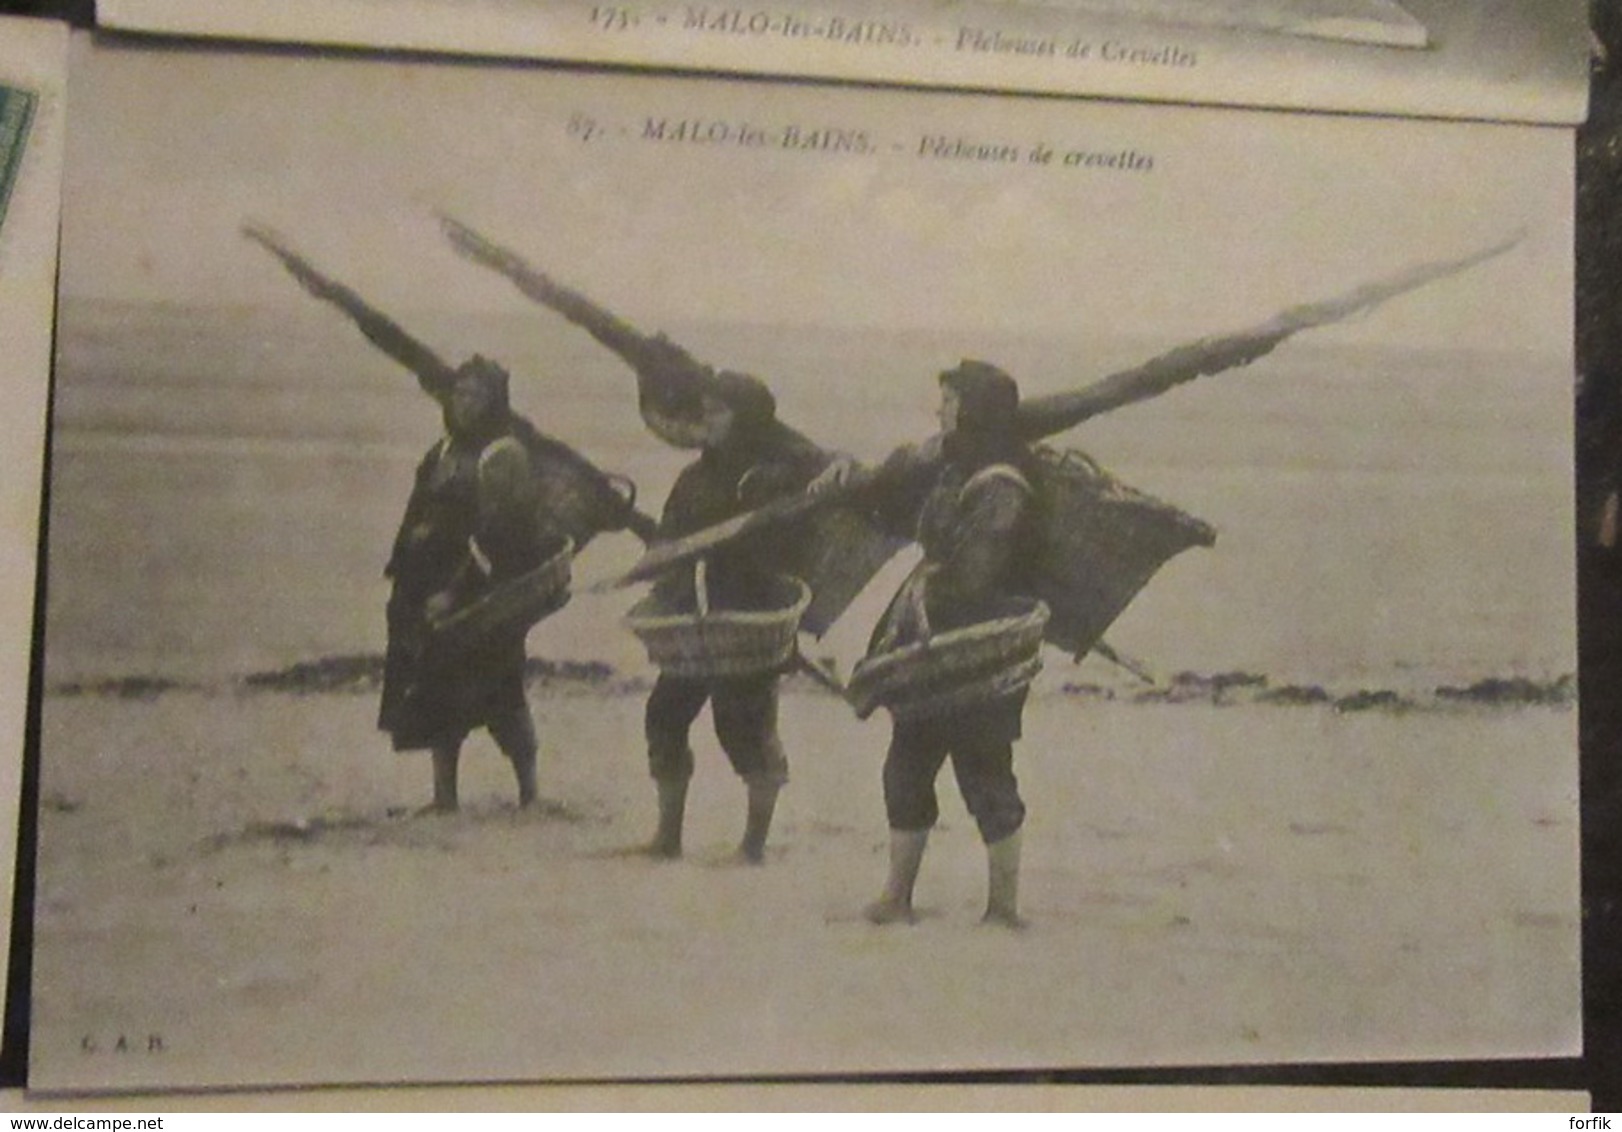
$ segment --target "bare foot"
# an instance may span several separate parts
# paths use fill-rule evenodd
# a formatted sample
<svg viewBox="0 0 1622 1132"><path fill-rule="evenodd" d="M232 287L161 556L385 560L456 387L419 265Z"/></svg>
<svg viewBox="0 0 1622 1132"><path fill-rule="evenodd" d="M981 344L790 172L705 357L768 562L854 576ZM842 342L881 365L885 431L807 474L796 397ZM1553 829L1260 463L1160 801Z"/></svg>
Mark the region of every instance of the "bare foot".
<svg viewBox="0 0 1622 1132"><path fill-rule="evenodd" d="M419 817L452 815L458 812L458 804L454 801L447 802L435 801L418 808L413 815Z"/></svg>
<svg viewBox="0 0 1622 1132"><path fill-rule="evenodd" d="M641 856L656 860L665 861L679 860L682 856L682 847L678 844L674 844L655 840L632 850L634 855Z"/></svg>
<svg viewBox="0 0 1622 1132"><path fill-rule="evenodd" d="M998 926L1015 931L1024 931L1030 927L1030 922L1012 910L988 908L980 921L982 925Z"/></svg>
<svg viewBox="0 0 1622 1132"><path fill-rule="evenodd" d="M635 844L615 846L584 854L584 856L595 859L628 860L626 859L647 860L661 863L677 861L682 858L682 852L679 846L673 850L651 843L635 843Z"/></svg>
<svg viewBox="0 0 1622 1132"><path fill-rule="evenodd" d="M910 903L899 901L889 897L882 897L863 908L863 918L872 924L881 926L899 923L912 924L916 923L916 917Z"/></svg>

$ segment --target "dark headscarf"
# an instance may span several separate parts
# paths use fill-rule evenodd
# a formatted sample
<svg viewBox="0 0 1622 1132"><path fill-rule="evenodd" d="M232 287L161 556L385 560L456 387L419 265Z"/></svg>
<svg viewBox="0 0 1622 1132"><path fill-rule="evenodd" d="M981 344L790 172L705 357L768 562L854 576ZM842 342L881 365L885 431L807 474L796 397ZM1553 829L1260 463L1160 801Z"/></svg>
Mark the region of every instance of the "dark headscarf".
<svg viewBox="0 0 1622 1132"><path fill-rule="evenodd" d="M762 451L772 447L783 427L775 418L775 398L767 386L757 377L733 371L718 371L706 387L705 394L721 401L732 411L732 422L720 445L705 445L705 458L726 464L751 464Z"/></svg>
<svg viewBox="0 0 1622 1132"><path fill-rule="evenodd" d="M1027 454L1018 430L1019 391L1015 379L999 368L984 361L965 359L957 366L938 375L941 386L956 393L959 401L958 420L954 431L945 438L944 452L949 459L971 471L990 464L1007 461L1022 466Z"/></svg>
<svg viewBox="0 0 1622 1132"><path fill-rule="evenodd" d="M512 417L509 398L509 376L504 367L476 353L455 370L443 409L446 432L460 440L477 442L491 439L507 429ZM467 381L477 382L487 394L487 404L482 416L464 428L458 428L451 418L449 394L457 385Z"/></svg>
<svg viewBox="0 0 1622 1132"><path fill-rule="evenodd" d="M735 427L754 432L774 421L776 405L774 396L764 382L754 376L740 372L723 370L714 374L713 380L706 392L722 401L732 410Z"/></svg>

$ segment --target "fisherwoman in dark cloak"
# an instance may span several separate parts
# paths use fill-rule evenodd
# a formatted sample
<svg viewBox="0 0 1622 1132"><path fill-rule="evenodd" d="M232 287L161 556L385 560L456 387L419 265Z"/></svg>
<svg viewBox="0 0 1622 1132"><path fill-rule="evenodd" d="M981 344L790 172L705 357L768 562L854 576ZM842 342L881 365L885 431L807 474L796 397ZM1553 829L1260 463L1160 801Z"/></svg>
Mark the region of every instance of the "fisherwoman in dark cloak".
<svg viewBox="0 0 1622 1132"><path fill-rule="evenodd" d="M931 452L903 448L881 466L871 487L864 490L877 521L918 541L924 557L892 600L871 639L868 656L886 653L931 635L1004 616L1006 598L1020 594L1034 519L1031 456L1017 433L1018 388L1011 376L984 362L966 361L940 376L940 463L930 465ZM960 791L987 848L989 880L985 921L1019 928L1018 895L1022 826L1026 813L1013 768L1013 743L1020 737L1025 688L1000 698L927 716L896 718L883 770L883 791L890 832L889 870L882 894L863 914L874 923L912 922L912 892L938 812L935 783L943 763L950 759ZM852 466L845 461L830 468L810 489L822 491L851 476Z"/></svg>
<svg viewBox="0 0 1622 1132"><path fill-rule="evenodd" d="M429 749L433 762L433 810L449 813L458 807L457 774L460 749L469 732L484 727L513 766L520 806L529 806L536 798L537 741L524 690L526 626L516 626L464 650L448 652L431 640L431 623L502 582L533 569L563 549L565 537L546 522L529 453L539 440L532 425L509 408L506 371L477 355L457 369L440 397L446 435L424 455L385 573L394 583L387 611L388 639L379 727L390 733L396 750Z"/></svg>
<svg viewBox="0 0 1622 1132"><path fill-rule="evenodd" d="M423 457L385 573L394 585L387 609L388 639L379 727L390 734L397 751L429 749L433 762L433 810L448 812L458 807L457 772L461 745L471 731L486 728L514 768L521 807L536 800L537 739L523 689L527 628L567 600L566 588L545 589L551 570L539 570L535 592L526 594L524 576L556 560L571 542L577 552L599 533L629 529L647 540L655 523L635 508L635 486L596 467L565 444L542 433L510 408L507 371L479 355L454 367L349 287L325 275L264 225L246 223L242 234L276 257L306 292L346 314L369 342L411 373L440 409L446 434ZM453 640L434 630L448 614L466 614ZM502 600L480 611L479 600L511 580Z"/></svg>

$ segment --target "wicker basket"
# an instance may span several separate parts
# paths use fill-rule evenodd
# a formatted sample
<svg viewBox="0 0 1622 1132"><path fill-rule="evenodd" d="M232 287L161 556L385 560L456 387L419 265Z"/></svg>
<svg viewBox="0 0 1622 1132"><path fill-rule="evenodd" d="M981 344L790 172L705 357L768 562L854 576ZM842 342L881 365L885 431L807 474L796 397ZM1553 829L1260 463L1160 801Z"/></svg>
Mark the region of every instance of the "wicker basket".
<svg viewBox="0 0 1622 1132"><path fill-rule="evenodd" d="M779 668L794 655L800 620L811 600L810 589L800 580L784 575L773 578L773 600L769 608L743 610L710 608L703 558L695 566L696 611L674 612L657 594L638 601L624 620L642 642L652 662L668 675L703 679L751 675Z"/></svg>
<svg viewBox="0 0 1622 1132"><path fill-rule="evenodd" d="M1042 601L1028 598L1009 598L1004 615L959 629L949 630L858 662L847 692L858 717L864 719L880 706L887 708L896 719L924 718L967 709L1009 696L1029 686L1042 667L1040 649L1050 610Z"/></svg>
<svg viewBox="0 0 1622 1132"><path fill-rule="evenodd" d="M494 637L524 632L568 603L574 542L566 539L561 549L538 567L498 585L430 625L432 648L454 653L470 651Z"/></svg>
<svg viewBox="0 0 1622 1132"><path fill-rule="evenodd" d="M538 496L536 503L537 510L547 517L549 524L572 539L578 552L600 533L625 529L635 514L636 485L624 477L604 472L570 447L548 436L542 435L530 442L527 451Z"/></svg>
<svg viewBox="0 0 1622 1132"><path fill-rule="evenodd" d="M1125 484L1084 453L1039 447L1033 449L1040 536L1027 568L1030 592L1048 604L1051 616L1044 632L1049 643L1079 658L1092 649L1153 576L1171 558L1192 547L1213 545L1217 532L1208 524Z"/></svg>

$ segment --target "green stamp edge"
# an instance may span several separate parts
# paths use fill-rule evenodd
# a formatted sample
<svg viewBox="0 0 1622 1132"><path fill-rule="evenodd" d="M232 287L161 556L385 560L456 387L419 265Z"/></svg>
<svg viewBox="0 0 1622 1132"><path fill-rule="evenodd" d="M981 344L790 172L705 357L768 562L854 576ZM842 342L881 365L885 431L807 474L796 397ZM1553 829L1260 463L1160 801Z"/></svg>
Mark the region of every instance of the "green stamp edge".
<svg viewBox="0 0 1622 1132"><path fill-rule="evenodd" d="M3 226L13 189L20 171L38 100L38 95L25 89L0 86L0 226Z"/></svg>

